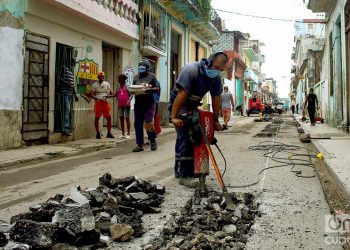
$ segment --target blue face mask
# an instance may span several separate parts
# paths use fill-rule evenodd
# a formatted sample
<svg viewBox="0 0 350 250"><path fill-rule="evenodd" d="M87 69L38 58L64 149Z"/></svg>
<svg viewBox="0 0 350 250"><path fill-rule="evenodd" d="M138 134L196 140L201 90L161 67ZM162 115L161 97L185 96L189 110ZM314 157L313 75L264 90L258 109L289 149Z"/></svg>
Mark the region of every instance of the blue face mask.
<svg viewBox="0 0 350 250"><path fill-rule="evenodd" d="M220 71L218 70L212 69L208 69L206 66L205 71L206 69L206 73L209 78L213 78L217 77L220 73Z"/></svg>
<svg viewBox="0 0 350 250"><path fill-rule="evenodd" d="M145 66L141 66L141 64L138 68L138 73L145 73L146 71L146 67Z"/></svg>

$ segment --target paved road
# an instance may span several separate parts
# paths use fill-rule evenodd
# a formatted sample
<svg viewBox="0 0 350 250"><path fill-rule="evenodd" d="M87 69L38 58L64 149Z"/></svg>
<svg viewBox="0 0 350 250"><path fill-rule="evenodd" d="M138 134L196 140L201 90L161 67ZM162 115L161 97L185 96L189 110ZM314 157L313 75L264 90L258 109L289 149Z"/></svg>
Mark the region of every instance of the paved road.
<svg viewBox="0 0 350 250"><path fill-rule="evenodd" d="M249 151L248 146L266 140L273 140L269 138L252 137L267 125L263 123L253 123L253 118L242 118L235 121L230 129L217 135L221 147L228 163L225 179L228 185L245 185L260 180L258 184L248 188L231 188L230 191L250 191L256 194L261 205L262 217L257 219L247 246L248 249L339 249L334 245L330 246L325 243L324 226L324 215L329 214L329 210L318 178L300 178L290 171L290 167L272 169L264 172L259 177L258 174L262 169L277 164L263 157L261 152ZM125 244L117 247L134 249L158 233L165 219L173 211L178 211L186 202L191 197L192 191L178 185L173 178L173 160L174 134L159 138L159 150L155 152L147 151L140 153L129 153L134 144L127 143L116 148L88 154L28 165L2 172L0 176L0 219L8 220L13 215L27 210L28 206L40 202L57 193L66 193L72 185L79 185L83 188L96 186L98 182L98 177L107 172L116 177L135 175L145 179L150 179L166 185L167 191L163 212L158 215L150 215L144 218L145 228L149 230L144 238L136 241L132 244ZM301 145L297 138L297 132L291 123L291 118L287 118L275 140L290 144ZM314 171L310 168L302 168L302 174L307 175L312 175ZM216 181L213 176L207 183L217 189ZM223 161L218 156L218 162L223 166Z"/></svg>

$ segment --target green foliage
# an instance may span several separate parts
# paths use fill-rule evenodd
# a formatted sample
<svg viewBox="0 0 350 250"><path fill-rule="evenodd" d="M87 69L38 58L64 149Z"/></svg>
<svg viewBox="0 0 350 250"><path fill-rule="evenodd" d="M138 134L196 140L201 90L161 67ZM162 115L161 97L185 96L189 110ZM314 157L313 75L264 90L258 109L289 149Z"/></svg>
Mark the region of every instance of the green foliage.
<svg viewBox="0 0 350 250"><path fill-rule="evenodd" d="M206 22L209 22L210 21L211 7L211 0L197 0L199 5L203 12L203 16Z"/></svg>

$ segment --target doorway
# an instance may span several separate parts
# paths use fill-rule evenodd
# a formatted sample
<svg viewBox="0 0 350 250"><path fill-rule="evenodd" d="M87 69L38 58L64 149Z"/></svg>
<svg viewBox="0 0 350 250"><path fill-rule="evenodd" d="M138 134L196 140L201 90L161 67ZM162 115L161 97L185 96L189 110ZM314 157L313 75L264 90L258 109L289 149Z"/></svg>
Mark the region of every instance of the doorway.
<svg viewBox="0 0 350 250"><path fill-rule="evenodd" d="M112 89L114 95L116 93L119 86L117 79L118 79L118 75L120 74L119 53L119 49L108 44L103 43L102 46L103 55L102 60L102 70L105 74L105 81L109 82ZM120 123L119 120L117 103L117 99L115 98L108 98L108 101L110 105L111 109L111 114L112 126L115 127L119 127ZM107 124L106 119L103 119L103 126L107 126Z"/></svg>
<svg viewBox="0 0 350 250"><path fill-rule="evenodd" d="M65 92L60 86L60 78L64 78L64 68L68 68L69 71L74 72L75 63L73 59L73 47L65 44L56 43L56 51L55 74L55 98L54 121L54 131L59 133L63 132L64 128L63 122L64 118L65 106L64 99L67 94ZM69 122L69 132L72 132L73 124L72 125L73 117L73 99L69 102L71 103L69 117L70 117Z"/></svg>
<svg viewBox="0 0 350 250"><path fill-rule="evenodd" d="M181 48L180 50L181 35L175 31L173 29L171 32L171 43L170 54L171 52L170 59L170 75L171 73L170 80L170 92L172 91L175 85L176 81L178 77L179 72L179 68L180 62L179 63Z"/></svg>
<svg viewBox="0 0 350 250"><path fill-rule="evenodd" d="M36 142L47 143L48 139L48 123L49 101L49 53L50 39L44 36L27 32L25 36L25 56L24 71L23 94L22 133L22 138L27 143Z"/></svg>

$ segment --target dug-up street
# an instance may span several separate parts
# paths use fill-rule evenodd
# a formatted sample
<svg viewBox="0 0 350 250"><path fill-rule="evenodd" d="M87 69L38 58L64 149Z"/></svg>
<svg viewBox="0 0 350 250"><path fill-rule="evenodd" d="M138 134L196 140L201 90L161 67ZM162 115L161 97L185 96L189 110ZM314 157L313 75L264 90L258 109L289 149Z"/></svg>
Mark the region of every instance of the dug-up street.
<svg viewBox="0 0 350 250"><path fill-rule="evenodd" d="M248 192L253 194L259 206L259 214L249 231L245 249L342 249L342 245L337 242L339 235L327 233L325 219L335 210L346 210L346 204L322 160L313 157L316 153L312 144L304 144L300 142L295 120L289 115L285 115L281 118L276 118L276 125L269 122L254 122L255 117L234 118L228 130L216 133L219 145L228 163L224 178L230 192ZM130 153L135 142L129 141L107 149L48 160L42 160L3 167L0 173L0 219L8 223L12 216L27 211L30 206L43 202L56 194L66 194L71 187L78 186L84 189L98 186L99 177L108 172L115 178L134 176L165 185L166 191L160 213L147 215L142 218L145 230L144 236L125 243L114 243L109 249L141 249L159 236L165 224L171 219L173 214L181 210L193 195L194 191L179 185L173 175L175 133L168 133L160 136L158 150L154 152L147 149L140 153ZM212 170L207 182L209 188L219 191L217 180ZM224 171L224 162L217 149L212 148L222 171Z"/></svg>

